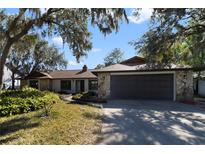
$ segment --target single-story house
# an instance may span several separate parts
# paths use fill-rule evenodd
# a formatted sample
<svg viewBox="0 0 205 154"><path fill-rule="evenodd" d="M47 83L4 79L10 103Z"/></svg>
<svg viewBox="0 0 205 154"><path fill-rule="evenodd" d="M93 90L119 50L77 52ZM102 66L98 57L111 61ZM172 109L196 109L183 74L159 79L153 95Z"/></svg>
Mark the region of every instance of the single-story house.
<svg viewBox="0 0 205 154"><path fill-rule="evenodd" d="M100 99L139 99L172 100L174 101L179 100L192 99L194 94L193 77L194 71L198 71L205 68L191 68L190 66L180 65L172 65L168 67L163 67L149 66L144 58L137 56L135 56L118 64L112 65L101 69L89 70L85 64L82 70L69 70L46 72L36 72L32 73L23 80L21 86L26 85L30 85L31 87L35 87L41 90L50 90L56 92L60 92L73 93L82 92L93 91L97 92Z"/></svg>
<svg viewBox="0 0 205 154"><path fill-rule="evenodd" d="M97 70L93 70L93 73L98 76L98 97L104 99L148 99L167 100L171 100L176 101L174 100L191 99L193 96L193 68L188 66L176 65L172 65L169 67L160 68L158 67L151 67L147 65L145 60L141 57L136 56L129 59L118 64L113 65Z"/></svg>
<svg viewBox="0 0 205 154"><path fill-rule="evenodd" d="M34 72L27 76L25 79L21 80L21 87L28 85L32 87L36 88L40 90L48 90L56 92L69 93L85 92L90 91L97 91L97 76L95 75L89 70L88 69L86 65L84 65L82 69L83 70L66 70L47 72Z"/></svg>

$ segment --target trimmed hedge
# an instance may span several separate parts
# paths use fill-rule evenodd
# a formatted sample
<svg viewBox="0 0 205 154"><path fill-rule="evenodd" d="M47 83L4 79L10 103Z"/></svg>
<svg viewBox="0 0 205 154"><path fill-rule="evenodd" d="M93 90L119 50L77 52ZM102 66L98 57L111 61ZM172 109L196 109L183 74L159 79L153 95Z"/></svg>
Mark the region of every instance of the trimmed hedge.
<svg viewBox="0 0 205 154"><path fill-rule="evenodd" d="M54 93L46 91L44 92L42 92L36 89L30 88L26 87L28 88L24 88L21 90L13 90L1 91L0 94L0 116L7 116L12 115L25 113L43 108L45 104L47 104L56 103L60 101L60 99L58 95Z"/></svg>

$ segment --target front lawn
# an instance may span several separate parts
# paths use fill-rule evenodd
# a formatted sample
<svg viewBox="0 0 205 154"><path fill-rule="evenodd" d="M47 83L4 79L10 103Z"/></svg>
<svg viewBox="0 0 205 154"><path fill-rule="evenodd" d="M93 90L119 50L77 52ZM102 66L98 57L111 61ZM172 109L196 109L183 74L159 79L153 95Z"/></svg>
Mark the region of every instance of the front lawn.
<svg viewBox="0 0 205 154"><path fill-rule="evenodd" d="M42 117L43 111L42 109L40 110L13 116L0 118L0 144L95 144L98 139L98 134L101 130L100 109L85 105L67 104L63 102L55 104L50 112L52 113L50 117Z"/></svg>

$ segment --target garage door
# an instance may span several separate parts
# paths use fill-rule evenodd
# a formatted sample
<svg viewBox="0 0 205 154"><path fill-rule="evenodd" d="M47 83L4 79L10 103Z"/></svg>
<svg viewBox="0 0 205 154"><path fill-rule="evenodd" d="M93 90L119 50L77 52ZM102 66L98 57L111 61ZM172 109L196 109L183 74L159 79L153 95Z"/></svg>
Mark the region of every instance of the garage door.
<svg viewBox="0 0 205 154"><path fill-rule="evenodd" d="M148 74L144 75L111 75L111 88L111 99L147 99L168 100L173 100L173 74Z"/></svg>

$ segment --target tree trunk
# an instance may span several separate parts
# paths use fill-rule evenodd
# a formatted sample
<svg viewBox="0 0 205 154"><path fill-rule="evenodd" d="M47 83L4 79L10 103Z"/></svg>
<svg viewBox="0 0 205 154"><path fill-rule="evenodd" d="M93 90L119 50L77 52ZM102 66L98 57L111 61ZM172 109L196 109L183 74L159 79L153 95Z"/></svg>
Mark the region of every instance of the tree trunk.
<svg viewBox="0 0 205 154"><path fill-rule="evenodd" d="M12 83L12 90L16 89L15 88L15 74L12 70L12 77L11 75Z"/></svg>
<svg viewBox="0 0 205 154"><path fill-rule="evenodd" d="M24 27L22 31L12 38L8 37L8 41L7 39L6 44L3 50L2 49L2 54L0 58L0 89L2 89L3 81L3 73L4 73L3 71L6 60L7 56L8 58L9 51L13 43L18 41L20 39L25 35L27 34L29 30L33 25L35 21L36 20L32 20L30 21L29 21L27 25Z"/></svg>
<svg viewBox="0 0 205 154"><path fill-rule="evenodd" d="M4 75L3 73L4 69L3 71L4 67L2 69L2 65L0 60L0 91L3 87L3 75Z"/></svg>
<svg viewBox="0 0 205 154"><path fill-rule="evenodd" d="M7 57L9 53L10 47L11 49L12 42L8 40L8 41L4 48L2 52L2 54L0 58L0 89L2 89L3 83L4 68L4 67L6 60Z"/></svg>

